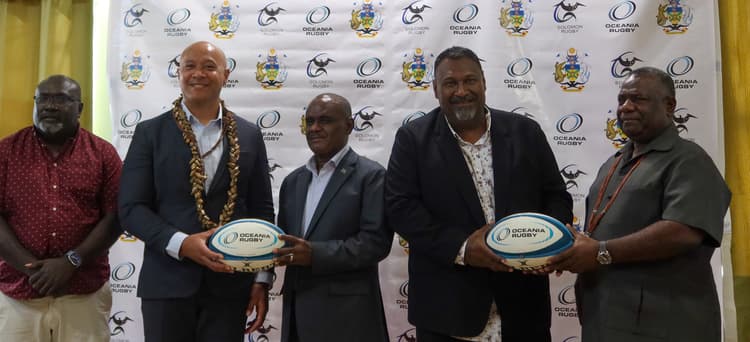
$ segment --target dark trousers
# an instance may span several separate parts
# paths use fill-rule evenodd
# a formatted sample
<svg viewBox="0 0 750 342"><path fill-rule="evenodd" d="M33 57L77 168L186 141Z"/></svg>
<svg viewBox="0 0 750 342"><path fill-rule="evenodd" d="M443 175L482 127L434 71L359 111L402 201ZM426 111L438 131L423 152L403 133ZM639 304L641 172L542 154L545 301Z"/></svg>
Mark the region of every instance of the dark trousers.
<svg viewBox="0 0 750 342"><path fill-rule="evenodd" d="M295 302L295 298L294 294L286 294L289 296L289 300L291 304L289 307L289 337L288 342L301 342L297 329L296 317Z"/></svg>
<svg viewBox="0 0 750 342"><path fill-rule="evenodd" d="M163 299L142 299L141 307L143 316L145 342L242 342L247 318L245 313L248 303L247 299L243 300L235 298L218 298L207 295L201 292L195 296L187 298Z"/></svg>
<svg viewBox="0 0 750 342"><path fill-rule="evenodd" d="M419 342L462 342L462 341L446 335L444 335L426 330L418 328L416 328L416 340Z"/></svg>
<svg viewBox="0 0 750 342"><path fill-rule="evenodd" d="M515 332L511 331L502 331L502 342L547 342L551 340L551 336L549 332L542 332L520 331ZM416 337L418 342L464 342L453 337L418 328L416 330Z"/></svg>

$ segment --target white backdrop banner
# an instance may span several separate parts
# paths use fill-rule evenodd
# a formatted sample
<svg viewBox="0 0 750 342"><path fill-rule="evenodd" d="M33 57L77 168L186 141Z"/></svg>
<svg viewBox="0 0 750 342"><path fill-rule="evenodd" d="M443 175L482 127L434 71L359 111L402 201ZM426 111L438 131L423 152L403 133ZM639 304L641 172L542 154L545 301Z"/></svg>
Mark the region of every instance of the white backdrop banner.
<svg viewBox="0 0 750 342"><path fill-rule="evenodd" d="M584 198L600 164L625 142L622 133L614 123L618 87L633 68L651 65L665 70L676 79L678 106L674 118L681 135L702 145L716 160L723 158L717 109L718 63L715 33L716 4L712 1L686 0L471 0L453 1L421 0L205 1L151 0L120 1L110 3L108 67L114 142L122 158L126 154L136 123L166 111L180 92L176 74L178 56L187 45L198 40L208 40L225 50L232 71L222 95L230 109L261 127L267 147L275 200L283 177L309 159L310 153L298 127L308 101L321 92L335 92L348 98L353 107L355 126L349 144L358 152L386 165L397 128L437 106L432 85L434 59L442 50L455 44L472 48L483 60L489 106L534 118L546 132L574 202L575 224L580 229L584 212ZM144 244L126 233L111 250L112 284L115 294L110 327L113 341L140 342L143 338L139 299L135 295ZM396 236L391 254L380 266L383 297L392 341L414 341L414 329L406 320L408 243ZM553 341L578 342L579 328L572 286L574 275L552 278ZM280 285L284 269L277 269L279 277L272 292L270 313L262 331L247 337L247 341L278 341L281 323Z"/></svg>

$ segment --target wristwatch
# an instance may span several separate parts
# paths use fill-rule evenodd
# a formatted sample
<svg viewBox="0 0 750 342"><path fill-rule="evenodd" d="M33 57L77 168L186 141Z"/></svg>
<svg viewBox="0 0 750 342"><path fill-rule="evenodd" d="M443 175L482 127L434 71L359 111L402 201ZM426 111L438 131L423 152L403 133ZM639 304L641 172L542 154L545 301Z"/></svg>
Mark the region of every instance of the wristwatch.
<svg viewBox="0 0 750 342"><path fill-rule="evenodd" d="M612 258L609 251L607 250L606 245L606 241L600 241L599 244L599 250L596 258L600 265L608 265L612 263Z"/></svg>
<svg viewBox="0 0 750 342"><path fill-rule="evenodd" d="M76 268L80 267L82 263L82 259L80 255L76 252L73 250L71 250L67 252L66 251L65 256L70 263Z"/></svg>

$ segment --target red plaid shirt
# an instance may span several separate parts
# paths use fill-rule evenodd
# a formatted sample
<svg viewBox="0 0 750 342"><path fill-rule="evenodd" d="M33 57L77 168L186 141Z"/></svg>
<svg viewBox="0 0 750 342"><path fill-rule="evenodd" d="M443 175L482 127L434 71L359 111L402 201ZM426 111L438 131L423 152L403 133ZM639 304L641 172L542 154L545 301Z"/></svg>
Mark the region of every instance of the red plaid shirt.
<svg viewBox="0 0 750 342"><path fill-rule="evenodd" d="M0 214L6 221L23 247L39 259L60 257L80 244L106 213L116 212L120 173L122 163L114 147L104 140L80 128L74 138L68 141L57 158L53 158L32 127L28 127L0 141ZM68 294L86 294L95 292L106 282L109 275L108 257L106 253L91 260L86 260L70 280ZM28 277L0 259L0 290L7 296L18 299L37 298L41 296L28 284Z"/></svg>

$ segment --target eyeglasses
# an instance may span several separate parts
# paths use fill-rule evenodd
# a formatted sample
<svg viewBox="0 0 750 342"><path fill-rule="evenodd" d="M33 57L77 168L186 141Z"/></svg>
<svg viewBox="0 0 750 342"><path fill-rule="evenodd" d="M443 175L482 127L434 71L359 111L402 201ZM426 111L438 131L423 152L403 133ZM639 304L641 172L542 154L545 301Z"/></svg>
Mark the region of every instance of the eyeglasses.
<svg viewBox="0 0 750 342"><path fill-rule="evenodd" d="M42 103L51 103L58 104L75 103L80 102L80 99L76 99L67 95L63 94L57 94L53 95L42 95L34 96L34 100L37 104Z"/></svg>

